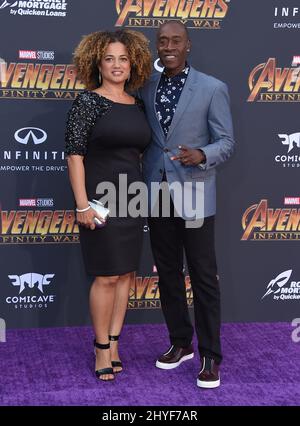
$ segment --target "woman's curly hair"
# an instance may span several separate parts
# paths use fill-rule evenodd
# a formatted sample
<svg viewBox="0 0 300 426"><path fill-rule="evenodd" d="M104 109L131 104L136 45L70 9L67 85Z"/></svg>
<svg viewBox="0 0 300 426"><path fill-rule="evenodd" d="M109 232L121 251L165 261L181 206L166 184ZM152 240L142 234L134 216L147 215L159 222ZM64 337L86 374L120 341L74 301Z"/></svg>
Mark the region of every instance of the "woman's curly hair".
<svg viewBox="0 0 300 426"><path fill-rule="evenodd" d="M130 82L125 85L129 91L133 91L143 86L146 81L150 76L152 69L152 57L149 48L149 42L145 36L139 32L131 30L118 30L114 32L104 31L95 32L83 37L83 38L75 50L73 59L77 69L78 76L81 80L88 90L93 90L100 86L99 81L99 71L98 66L105 51L110 43L117 42L124 44L127 49L131 66Z"/></svg>

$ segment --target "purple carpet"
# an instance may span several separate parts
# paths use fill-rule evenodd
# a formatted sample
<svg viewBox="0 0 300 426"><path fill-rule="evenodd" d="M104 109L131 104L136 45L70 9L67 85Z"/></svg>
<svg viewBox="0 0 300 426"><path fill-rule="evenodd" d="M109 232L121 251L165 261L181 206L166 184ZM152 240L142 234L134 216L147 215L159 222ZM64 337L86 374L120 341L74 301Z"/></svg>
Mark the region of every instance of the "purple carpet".
<svg viewBox="0 0 300 426"><path fill-rule="evenodd" d="M120 345L120 354L125 366L124 372L116 377L114 382L104 383L97 380L93 373L94 363L92 343L93 333L91 327L78 327L20 330L11 330L7 332L7 343L0 343L1 378L0 383L0 405L45 405L58 405L136 406L145 405L197 406L228 405L300 405L300 343L294 343L291 338L292 326L286 323L249 323L247 324L224 324L222 330L222 338L224 357L221 372L221 387L213 390L204 390L196 387L196 378L199 367L198 353L194 359L183 364L175 370L163 371L154 367L156 356L166 350L168 345L167 332L164 325L126 325L123 330Z"/></svg>

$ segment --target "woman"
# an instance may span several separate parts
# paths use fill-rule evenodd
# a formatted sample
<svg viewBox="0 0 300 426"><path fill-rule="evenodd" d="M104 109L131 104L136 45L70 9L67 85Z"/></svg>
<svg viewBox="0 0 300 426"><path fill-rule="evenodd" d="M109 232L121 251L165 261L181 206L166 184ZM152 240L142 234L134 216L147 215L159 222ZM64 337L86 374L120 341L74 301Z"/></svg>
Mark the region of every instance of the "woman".
<svg viewBox="0 0 300 426"><path fill-rule="evenodd" d="M118 352L118 341L127 307L130 285L139 264L143 231L143 223L141 217L110 217L105 226L100 228L95 226L94 218L102 219L87 203L93 199L100 199L95 189L100 182L110 182L115 185L117 198L114 202L118 213L118 196L119 174L126 175L128 184L142 180L140 168L140 155L150 141L151 134L140 102L127 92L140 88L150 76L152 63L147 39L137 31L121 30L114 32L96 32L84 37L74 52L74 61L80 78L87 89L76 98L69 113L66 134L66 150L70 180L76 202L77 220L79 224L81 244L84 262L88 274L95 276L90 292L90 308L95 334L96 376L103 381L114 380L114 374L123 371Z"/></svg>

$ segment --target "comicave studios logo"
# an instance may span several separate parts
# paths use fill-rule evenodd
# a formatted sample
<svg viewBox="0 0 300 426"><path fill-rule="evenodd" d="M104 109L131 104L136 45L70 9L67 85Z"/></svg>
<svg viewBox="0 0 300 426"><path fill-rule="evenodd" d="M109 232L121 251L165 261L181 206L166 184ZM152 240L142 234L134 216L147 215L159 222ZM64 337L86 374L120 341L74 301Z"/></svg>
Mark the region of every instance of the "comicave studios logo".
<svg viewBox="0 0 300 426"><path fill-rule="evenodd" d="M300 55L293 58L291 67L286 67L282 68L277 66L276 58L270 58L265 62L254 67L249 76L248 83L250 91L250 94L247 100L249 102L300 102Z"/></svg>
<svg viewBox="0 0 300 426"><path fill-rule="evenodd" d="M275 162L283 167L290 167L292 168L300 166L300 132L289 134L278 134L278 138L280 139L281 143L285 148L286 152L285 154L279 154L275 156Z"/></svg>
<svg viewBox="0 0 300 426"><path fill-rule="evenodd" d="M22 16L26 15L35 16L58 17L66 17L67 13L67 4L68 4L66 0L58 0L46 1L42 0L28 1L6 1L8 0L0 1L0 9L8 9L11 15L17 15Z"/></svg>
<svg viewBox="0 0 300 426"><path fill-rule="evenodd" d="M24 127L14 131L14 140L17 142L19 149L5 149L2 151L3 155L0 165L0 172L55 172L65 172L67 168L65 161L64 151L52 150L43 149L44 145L42 144L47 144L48 135L45 130L37 127Z"/></svg>
<svg viewBox="0 0 300 426"><path fill-rule="evenodd" d="M280 19L281 22L274 22L274 25L273 25L275 29L300 29L300 11L299 7L292 7L291 8L289 4L289 7L275 7L274 10L274 15L278 21ZM299 6L299 2L298 5Z"/></svg>
<svg viewBox="0 0 300 426"><path fill-rule="evenodd" d="M267 286L267 290L263 296L262 299L266 297L270 297L274 300L300 300L300 281L292 281L290 280L292 272L292 269L284 271L275 278L271 280Z"/></svg>
<svg viewBox="0 0 300 426"><path fill-rule="evenodd" d="M149 27L156 28L166 21L174 19L182 21L188 28L201 29L220 29L222 21L227 14L229 6L230 0L205 0L201 1L197 0L115 0L116 8L118 16L115 26L140 27Z"/></svg>
<svg viewBox="0 0 300 426"><path fill-rule="evenodd" d="M8 275L11 285L18 289L18 295L8 296L6 299L6 304L13 305L15 309L38 309L47 308L49 304L53 303L56 295L50 294L45 294L45 291L51 283L52 279L54 278L55 274L47 274L43 275L38 273L26 273L22 275Z"/></svg>

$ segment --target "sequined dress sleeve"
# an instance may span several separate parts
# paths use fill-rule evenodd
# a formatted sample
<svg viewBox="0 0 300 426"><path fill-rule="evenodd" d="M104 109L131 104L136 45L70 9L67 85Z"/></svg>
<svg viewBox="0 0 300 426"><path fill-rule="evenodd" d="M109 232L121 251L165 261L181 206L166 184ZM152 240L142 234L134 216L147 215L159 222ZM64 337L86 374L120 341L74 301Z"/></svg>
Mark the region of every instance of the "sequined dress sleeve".
<svg viewBox="0 0 300 426"><path fill-rule="evenodd" d="M84 91L77 96L73 103L71 108L68 113L65 137L65 155L79 155L84 156L87 154L88 146L88 139L99 116L104 115L111 108L111 104L98 96L93 96L93 92Z"/></svg>

